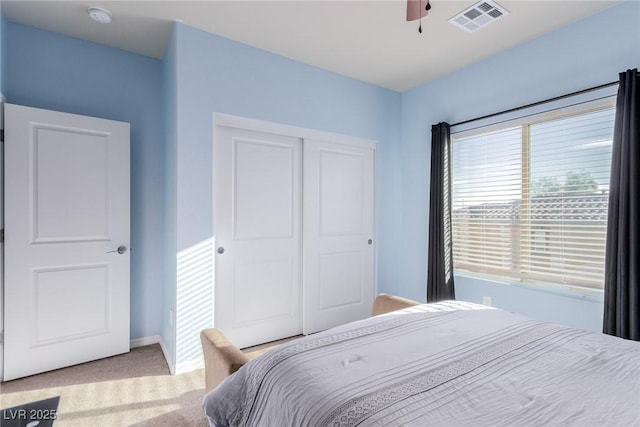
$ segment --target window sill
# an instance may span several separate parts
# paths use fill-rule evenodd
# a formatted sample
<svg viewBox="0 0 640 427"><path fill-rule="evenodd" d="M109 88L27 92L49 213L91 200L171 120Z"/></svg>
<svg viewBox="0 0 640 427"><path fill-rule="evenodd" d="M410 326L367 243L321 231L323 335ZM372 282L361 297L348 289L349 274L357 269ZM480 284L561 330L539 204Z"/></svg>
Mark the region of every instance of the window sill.
<svg viewBox="0 0 640 427"><path fill-rule="evenodd" d="M492 278L467 274L456 273L453 277L486 282L492 284L511 286L525 290L550 294L583 300L602 303L604 302L604 294L603 290L591 289L565 285L545 284L533 284L514 282Z"/></svg>

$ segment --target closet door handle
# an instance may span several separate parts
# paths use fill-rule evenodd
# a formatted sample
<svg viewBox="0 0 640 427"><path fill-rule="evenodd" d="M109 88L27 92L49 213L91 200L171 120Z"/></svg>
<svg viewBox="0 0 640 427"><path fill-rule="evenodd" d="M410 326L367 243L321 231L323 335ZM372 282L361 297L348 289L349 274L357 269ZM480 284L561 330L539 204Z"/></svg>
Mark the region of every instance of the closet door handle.
<svg viewBox="0 0 640 427"><path fill-rule="evenodd" d="M218 247L217 249L217 253L219 254L223 254L224 252L224 247L220 246L222 247Z"/></svg>
<svg viewBox="0 0 640 427"><path fill-rule="evenodd" d="M373 241L371 240L373 239L368 239L368 244L371 245Z"/></svg>

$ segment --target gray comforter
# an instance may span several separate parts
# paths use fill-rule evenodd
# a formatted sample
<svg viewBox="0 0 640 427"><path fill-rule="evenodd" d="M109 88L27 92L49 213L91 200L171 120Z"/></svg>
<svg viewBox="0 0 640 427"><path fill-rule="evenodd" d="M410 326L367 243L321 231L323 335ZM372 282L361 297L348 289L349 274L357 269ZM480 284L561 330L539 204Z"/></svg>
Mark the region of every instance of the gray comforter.
<svg viewBox="0 0 640 427"><path fill-rule="evenodd" d="M640 343L531 320L508 312L462 302L447 302L423 305L353 323L286 343L248 363L205 397L204 410L212 426L488 426L611 425L640 426Z"/></svg>

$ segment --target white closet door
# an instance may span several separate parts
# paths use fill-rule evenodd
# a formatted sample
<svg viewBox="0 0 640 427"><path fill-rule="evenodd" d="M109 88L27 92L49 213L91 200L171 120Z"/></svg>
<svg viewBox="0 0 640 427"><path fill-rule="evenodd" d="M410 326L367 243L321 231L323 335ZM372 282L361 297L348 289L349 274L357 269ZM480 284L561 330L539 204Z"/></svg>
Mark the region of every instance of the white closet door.
<svg viewBox="0 0 640 427"><path fill-rule="evenodd" d="M214 145L216 258L215 285L215 326L221 330L239 347L246 347L302 333L301 306L301 213L301 140L297 138L220 126L216 126Z"/></svg>
<svg viewBox="0 0 640 427"><path fill-rule="evenodd" d="M5 108L5 304L4 381L129 351L129 279L130 263L128 247L130 231L129 208L129 124L125 123L7 104Z"/></svg>
<svg viewBox="0 0 640 427"><path fill-rule="evenodd" d="M305 335L369 316L374 296L374 149L304 139L304 150L303 262L304 280L303 327Z"/></svg>

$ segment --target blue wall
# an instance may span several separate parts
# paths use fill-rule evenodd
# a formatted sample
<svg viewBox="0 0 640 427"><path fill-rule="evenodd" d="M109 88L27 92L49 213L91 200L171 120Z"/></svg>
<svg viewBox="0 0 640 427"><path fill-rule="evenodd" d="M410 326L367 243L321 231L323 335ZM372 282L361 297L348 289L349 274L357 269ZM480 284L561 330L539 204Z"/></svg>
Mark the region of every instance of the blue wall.
<svg viewBox="0 0 640 427"><path fill-rule="evenodd" d="M92 43L10 22L4 22L5 56L3 77L5 81L4 92L8 102L42 108L129 122L131 127L131 338L161 334L162 283L163 237L164 137L162 107L161 61Z"/></svg>
<svg viewBox="0 0 640 427"><path fill-rule="evenodd" d="M175 335L176 331L174 317L176 310L176 285L177 215L177 177L176 173L177 161L177 69L176 32L173 31L164 55L162 66L163 93L165 135L164 156L164 187L165 191L164 198L164 267L162 311L162 337L172 366L175 360Z"/></svg>
<svg viewBox="0 0 640 427"><path fill-rule="evenodd" d="M395 270L394 233L400 223L396 208L400 202L397 175L399 152L400 94L300 63L180 24L176 24L177 47L177 350L177 365L200 359L199 329L211 325L213 313L212 276L213 203L212 194L213 167L212 148L213 113L217 112L378 140L377 183L377 212L379 225L378 246L379 250L378 283L382 291L395 291L397 284Z"/></svg>
<svg viewBox="0 0 640 427"><path fill-rule="evenodd" d="M6 48L5 50L6 40L6 21L4 15L0 9L0 94L4 94L5 83L5 76L6 74L4 70L6 62L5 60Z"/></svg>
<svg viewBox="0 0 640 427"><path fill-rule="evenodd" d="M402 153L403 221L401 232L402 263L401 268L402 296L425 301L428 225L430 126L441 121L452 123L477 117L617 80L619 72L640 66L640 2L625 2L593 16L455 72L415 89L402 94ZM546 292L487 281L456 276L456 297L480 303L482 295L492 296L494 305L523 313L536 318L546 319L592 330L601 330L602 298Z"/></svg>

